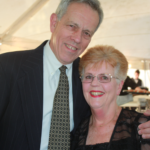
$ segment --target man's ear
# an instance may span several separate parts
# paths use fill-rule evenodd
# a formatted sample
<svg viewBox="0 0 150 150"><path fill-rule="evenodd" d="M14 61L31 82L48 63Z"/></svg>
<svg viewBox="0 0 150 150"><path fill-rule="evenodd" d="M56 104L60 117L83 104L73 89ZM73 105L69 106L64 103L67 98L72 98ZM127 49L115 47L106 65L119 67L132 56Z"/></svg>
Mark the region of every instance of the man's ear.
<svg viewBox="0 0 150 150"><path fill-rule="evenodd" d="M124 82L125 81L121 81L118 85L117 95L120 95L120 93L122 89Z"/></svg>
<svg viewBox="0 0 150 150"><path fill-rule="evenodd" d="M57 15L54 13L53 13L50 18L50 31L53 33L57 24Z"/></svg>

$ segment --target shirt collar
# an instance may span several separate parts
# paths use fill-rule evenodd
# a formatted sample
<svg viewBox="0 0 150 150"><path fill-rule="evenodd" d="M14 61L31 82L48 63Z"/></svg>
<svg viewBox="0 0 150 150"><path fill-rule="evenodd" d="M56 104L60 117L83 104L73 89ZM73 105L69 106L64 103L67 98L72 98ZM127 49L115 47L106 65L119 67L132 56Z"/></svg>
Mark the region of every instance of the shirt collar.
<svg viewBox="0 0 150 150"><path fill-rule="evenodd" d="M59 69L62 65L57 59L55 55L50 47L49 42L51 41L48 41L44 47L45 55L44 57L48 60L48 64L49 63L51 68L51 72L56 72L58 68ZM71 64L64 65L68 68L67 71L68 73L68 70L70 70L72 66L72 62Z"/></svg>

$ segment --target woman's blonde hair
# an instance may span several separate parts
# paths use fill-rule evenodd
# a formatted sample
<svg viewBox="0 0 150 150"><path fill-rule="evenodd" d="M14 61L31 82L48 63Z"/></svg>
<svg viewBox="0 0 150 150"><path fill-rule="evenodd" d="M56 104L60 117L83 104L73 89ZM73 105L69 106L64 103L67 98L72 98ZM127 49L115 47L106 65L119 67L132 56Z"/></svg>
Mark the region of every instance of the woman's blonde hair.
<svg viewBox="0 0 150 150"><path fill-rule="evenodd" d="M90 64L94 65L93 66L100 65L104 62L106 62L106 64L110 64L113 68L114 66L114 73L115 77L119 78L120 81L125 80L127 75L128 65L128 63L126 57L118 50L111 46L103 45L99 45L88 49L85 54L81 57L79 65L79 72L81 76L84 75L84 69ZM97 66L99 67L101 66Z"/></svg>

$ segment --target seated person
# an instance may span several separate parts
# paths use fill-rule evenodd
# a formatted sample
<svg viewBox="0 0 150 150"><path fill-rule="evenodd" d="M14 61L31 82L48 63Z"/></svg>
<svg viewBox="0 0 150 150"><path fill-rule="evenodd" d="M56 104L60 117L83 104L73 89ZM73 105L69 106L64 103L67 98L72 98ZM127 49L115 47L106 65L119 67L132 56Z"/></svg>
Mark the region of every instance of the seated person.
<svg viewBox="0 0 150 150"><path fill-rule="evenodd" d="M74 150L108 150L106 149L113 150L150 150L150 140L146 140L142 138L142 136L138 134L138 125L145 122L149 121L150 117L144 115L134 111L123 109L117 105L116 100L118 95L119 95L127 75L128 63L125 57L121 52L110 46L95 46L97 47L90 48L81 58L79 66L79 70L81 77L82 84L84 96L91 109L91 116L85 119L81 124L76 132L74 137L71 143L71 149Z"/></svg>
<svg viewBox="0 0 150 150"><path fill-rule="evenodd" d="M136 87L136 85L134 81L128 76L127 76L124 82L122 89L120 93L121 97L123 95L127 95L128 93L127 92L123 92L124 90L128 90L128 87L132 88L130 89L135 89Z"/></svg>
<svg viewBox="0 0 150 150"><path fill-rule="evenodd" d="M133 95L130 93L124 91L129 89L127 88L129 87L134 90L136 91L140 91L144 93L145 93L146 89L138 86L137 85L134 81L133 79L128 76L127 76L124 82L124 84L121 91L119 96L117 98L117 103L119 106L129 102L132 101L133 101ZM138 95L138 94L139 93L135 94ZM140 94L141 96L141 93Z"/></svg>
<svg viewBox="0 0 150 150"><path fill-rule="evenodd" d="M117 98L117 103L119 106L129 102L132 101L133 101L133 97L131 93L124 92L124 90L128 90L128 86L129 87L132 89L141 90L138 86L137 88L136 85L134 81L128 76L127 76L125 80L121 91L118 97Z"/></svg>

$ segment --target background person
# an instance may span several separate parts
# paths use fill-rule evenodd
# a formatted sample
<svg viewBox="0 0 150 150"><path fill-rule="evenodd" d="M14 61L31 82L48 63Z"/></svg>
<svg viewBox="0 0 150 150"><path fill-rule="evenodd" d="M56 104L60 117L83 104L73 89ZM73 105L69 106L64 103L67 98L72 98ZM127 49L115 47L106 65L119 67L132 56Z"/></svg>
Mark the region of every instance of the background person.
<svg viewBox="0 0 150 150"><path fill-rule="evenodd" d="M144 140L138 133L138 125L149 120L150 118L145 116L144 115L134 111L123 109L117 105L116 100L118 95L119 95L123 85L124 81L126 78L128 66L128 62L123 54L111 46L97 46L89 49L82 57L80 61L79 67L79 71L81 76L82 86L85 99L89 105L91 109L92 115L84 120L83 121L78 129L75 134L74 138L72 142L72 150L81 150L85 149L100 150L105 150L109 149L114 150L146 150L150 149L150 140Z"/></svg>
<svg viewBox="0 0 150 150"><path fill-rule="evenodd" d="M132 78L132 79L134 82L136 86L136 87L140 87L143 86L143 83L141 79L139 79L140 71L137 69L134 74L135 78Z"/></svg>
<svg viewBox="0 0 150 150"><path fill-rule="evenodd" d="M139 90L143 89L144 90L148 91L148 88L144 86L143 82L140 78L139 80L140 71L138 70L136 70L134 74L135 76L136 77L131 79L134 81L134 82L136 86L137 89L139 86L140 89Z"/></svg>
<svg viewBox="0 0 150 150"><path fill-rule="evenodd" d="M121 91L118 97L117 98L117 103L119 106L129 102L132 101L133 101L133 97L131 93L125 92L124 91L124 90L128 90L129 86L131 89L139 90L143 90L141 88L136 86L135 82L128 76L127 76L125 80Z"/></svg>

